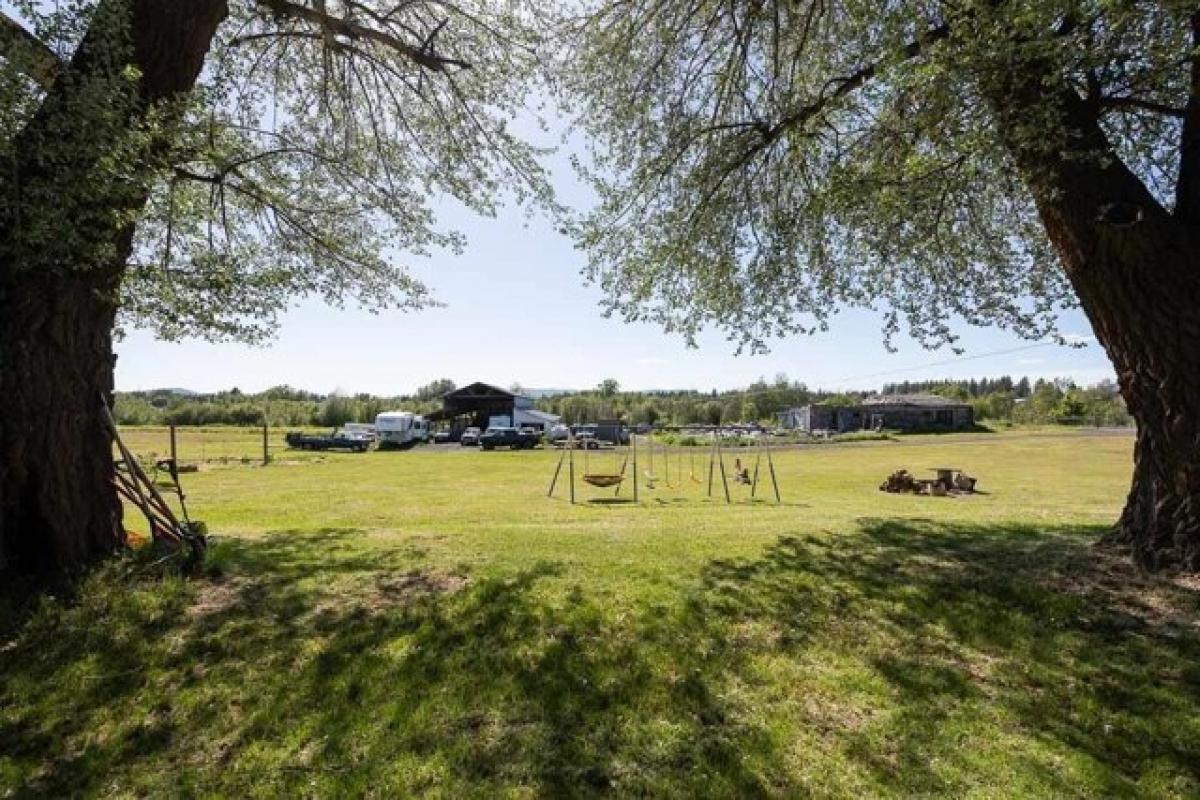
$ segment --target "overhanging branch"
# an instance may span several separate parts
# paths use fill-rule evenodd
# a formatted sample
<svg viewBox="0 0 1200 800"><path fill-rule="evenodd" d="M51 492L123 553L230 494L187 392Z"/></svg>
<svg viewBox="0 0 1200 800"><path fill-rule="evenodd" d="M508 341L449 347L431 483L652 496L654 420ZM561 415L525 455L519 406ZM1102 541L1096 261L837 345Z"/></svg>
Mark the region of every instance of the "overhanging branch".
<svg viewBox="0 0 1200 800"><path fill-rule="evenodd" d="M1134 110L1181 119L1185 118L1187 109L1140 98L1125 96L1107 96L1099 99L1098 104L1102 109L1121 110Z"/></svg>
<svg viewBox="0 0 1200 800"><path fill-rule="evenodd" d="M802 125L819 114L836 101L853 93L875 77L885 62L881 60L865 65L849 75L830 80L815 100L785 116L772 125L763 129L762 136L768 145L788 131ZM950 32L950 25L942 24L905 45L900 51L901 60L906 61L917 57L930 45L937 41L947 38Z"/></svg>
<svg viewBox="0 0 1200 800"><path fill-rule="evenodd" d="M19 52L23 57L17 62L22 64L27 75L44 89L48 89L54 82L62 68L62 62L54 51L20 24L4 13L0 13L0 56L11 59L14 52Z"/></svg>
<svg viewBox="0 0 1200 800"><path fill-rule="evenodd" d="M852 94L876 76L887 61L880 59L863 66L848 75L830 79L818 94L816 99L783 116L773 124L762 121L732 123L708 128L704 132L722 129L745 128L750 139L748 146L729 161L693 209L686 224L693 225L726 181L739 170L744 168L786 133L802 126L818 116L838 100ZM949 36L950 25L943 23L904 45L898 52L901 61L907 61L917 57L930 45Z"/></svg>
<svg viewBox="0 0 1200 800"><path fill-rule="evenodd" d="M472 66L466 61L436 54L433 49L434 35L429 36L419 47L406 42L384 29L366 26L354 20L332 15L322 10L323 4L313 7L289 0L254 0L258 5L270 11L275 16L302 20L319 27L327 37L341 36L348 39L372 41L403 55L415 63L431 71L443 72L449 67L468 69Z"/></svg>

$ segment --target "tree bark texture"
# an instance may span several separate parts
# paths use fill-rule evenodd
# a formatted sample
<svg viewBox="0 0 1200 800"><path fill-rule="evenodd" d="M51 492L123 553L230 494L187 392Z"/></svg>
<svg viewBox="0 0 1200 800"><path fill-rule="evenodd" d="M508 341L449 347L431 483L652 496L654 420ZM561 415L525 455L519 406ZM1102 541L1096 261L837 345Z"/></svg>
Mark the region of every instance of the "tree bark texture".
<svg viewBox="0 0 1200 800"><path fill-rule="evenodd" d="M124 540L120 503L113 488L113 446L100 412L101 399L111 402L115 358L111 346L120 282L132 248L134 220L148 198L145 178L168 141L144 136L139 149L127 154L130 180L97 180L97 165L127 144L121 134L136 129L152 109L189 91L196 83L216 30L227 14L225 0L106 0L95 17L108 26L102 33L90 30L14 144L0 176L0 480L0 575L49 575L66 571L122 547ZM126 94L109 98L118 123L110 127L91 126L75 109L96 99L96 87L133 66L139 76ZM49 219L62 220L61 237L40 222Z"/></svg>
<svg viewBox="0 0 1200 800"><path fill-rule="evenodd" d="M1200 229L1182 201L1174 213L1168 211L1116 155L1099 122L1099 111L1069 87L1049 79L1035 64L1008 64L983 86L1009 150L1033 196L1040 218L1098 339L1114 365L1122 394L1137 425L1132 487L1123 513L1109 540L1130 547L1136 561L1145 568L1200 570ZM1041 142L1020 131L1025 119L1051 108L1065 123L1063 141Z"/></svg>

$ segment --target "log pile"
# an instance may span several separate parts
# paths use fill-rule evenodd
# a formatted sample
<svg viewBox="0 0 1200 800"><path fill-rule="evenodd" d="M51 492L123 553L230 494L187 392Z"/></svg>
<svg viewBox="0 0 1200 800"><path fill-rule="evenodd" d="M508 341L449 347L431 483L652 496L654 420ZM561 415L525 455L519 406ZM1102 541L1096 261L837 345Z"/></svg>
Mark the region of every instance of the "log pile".
<svg viewBox="0 0 1200 800"><path fill-rule="evenodd" d="M891 493L920 493L920 487L916 478L909 473L904 468L890 474L880 486L880 490Z"/></svg>
<svg viewBox="0 0 1200 800"><path fill-rule="evenodd" d="M912 494L943 497L948 496L974 493L977 479L960 471L948 479L919 479L903 468L889 474L880 486L880 490L889 493Z"/></svg>

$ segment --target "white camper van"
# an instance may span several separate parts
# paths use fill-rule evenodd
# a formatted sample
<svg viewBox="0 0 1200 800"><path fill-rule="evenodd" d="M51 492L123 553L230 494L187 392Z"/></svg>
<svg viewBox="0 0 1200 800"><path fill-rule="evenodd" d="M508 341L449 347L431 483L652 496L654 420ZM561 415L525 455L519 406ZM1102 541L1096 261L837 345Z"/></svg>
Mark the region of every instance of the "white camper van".
<svg viewBox="0 0 1200 800"><path fill-rule="evenodd" d="M406 411L390 411L381 413L375 419L375 431L378 444L381 449L409 447L426 440L428 436L428 423L422 416Z"/></svg>

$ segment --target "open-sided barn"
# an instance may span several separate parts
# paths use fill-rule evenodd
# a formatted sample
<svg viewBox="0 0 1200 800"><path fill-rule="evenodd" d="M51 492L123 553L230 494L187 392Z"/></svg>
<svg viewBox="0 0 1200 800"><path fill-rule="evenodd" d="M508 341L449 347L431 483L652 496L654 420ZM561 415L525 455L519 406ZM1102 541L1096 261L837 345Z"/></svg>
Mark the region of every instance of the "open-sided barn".
<svg viewBox="0 0 1200 800"><path fill-rule="evenodd" d="M482 382L476 382L454 390L443 395L443 408L425 416L428 421L446 423L451 430L460 430L469 426L485 428L494 421L499 424L547 430L559 421L559 416L533 408L534 402L531 398Z"/></svg>

